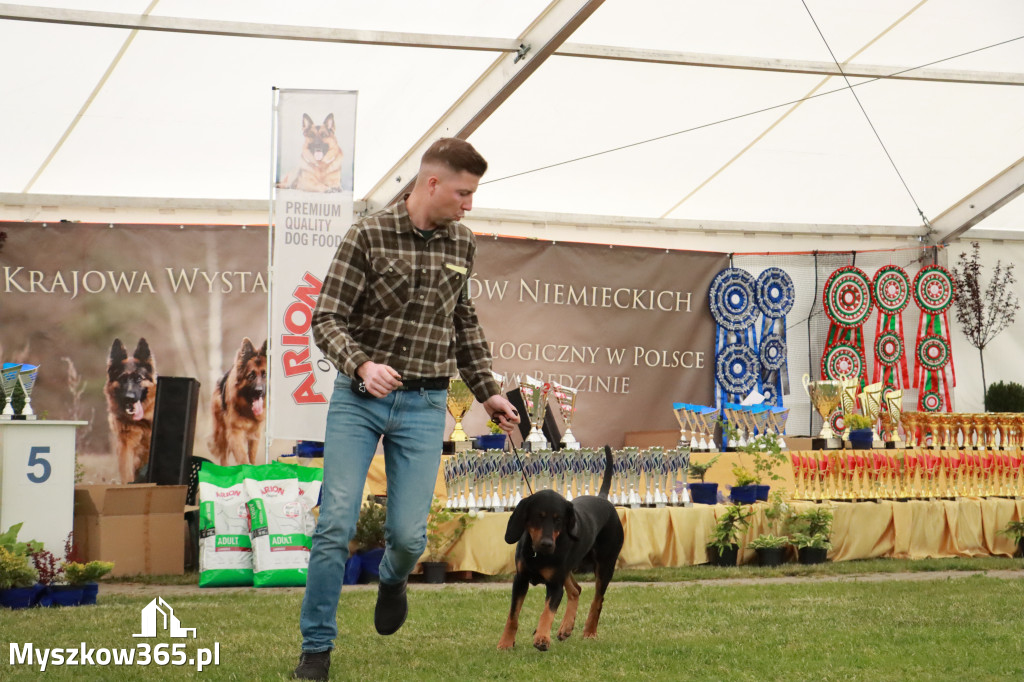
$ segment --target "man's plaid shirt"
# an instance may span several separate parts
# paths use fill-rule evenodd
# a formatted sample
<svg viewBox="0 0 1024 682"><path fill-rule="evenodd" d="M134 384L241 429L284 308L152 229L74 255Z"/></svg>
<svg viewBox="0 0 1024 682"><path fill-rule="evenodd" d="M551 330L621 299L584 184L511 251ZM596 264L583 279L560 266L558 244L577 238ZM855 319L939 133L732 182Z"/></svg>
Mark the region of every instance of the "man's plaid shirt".
<svg viewBox="0 0 1024 682"><path fill-rule="evenodd" d="M468 292L468 278L472 272L476 247L473 233L461 223L452 222L431 231L426 239L414 228L403 200L358 222L346 234L327 273L311 322L315 343L343 374L356 378L356 369L367 360L390 365L405 379L451 377L458 371L481 403L501 390L491 374L491 357Z"/></svg>

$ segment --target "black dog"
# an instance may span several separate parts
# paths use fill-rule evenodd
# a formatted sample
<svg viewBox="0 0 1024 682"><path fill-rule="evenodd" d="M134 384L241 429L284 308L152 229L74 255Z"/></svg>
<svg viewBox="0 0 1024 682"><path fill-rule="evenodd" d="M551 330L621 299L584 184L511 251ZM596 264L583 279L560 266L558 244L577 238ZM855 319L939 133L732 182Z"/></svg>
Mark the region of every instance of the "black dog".
<svg viewBox="0 0 1024 682"><path fill-rule="evenodd" d="M611 580L624 539L623 527L614 506L607 499L612 477L613 459L611 447L605 446L606 460L603 482L598 496L581 496L570 502L552 490L542 490L524 499L515 507L507 526L505 539L508 544L518 543L516 554L516 574L513 580L511 609L497 649L509 649L514 647L519 615L530 584L546 584L545 607L534 635L533 646L542 651L548 650L551 642L551 628L564 591L568 593L568 605L557 634L559 640L565 640L571 635L574 628L581 588L573 576L573 571L593 567L596 592L584 627L583 638L595 638L605 592Z"/></svg>

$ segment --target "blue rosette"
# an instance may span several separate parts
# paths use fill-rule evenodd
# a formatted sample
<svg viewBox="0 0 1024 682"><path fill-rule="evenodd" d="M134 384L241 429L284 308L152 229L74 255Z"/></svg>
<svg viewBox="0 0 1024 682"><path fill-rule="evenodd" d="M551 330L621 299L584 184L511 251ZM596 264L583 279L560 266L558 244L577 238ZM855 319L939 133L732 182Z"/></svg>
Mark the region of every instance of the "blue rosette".
<svg viewBox="0 0 1024 682"><path fill-rule="evenodd" d="M738 268L728 268L719 272L712 281L709 290L709 304L712 315L720 327L735 332L744 332L755 323L759 312L755 298L755 279L749 272Z"/></svg>
<svg viewBox="0 0 1024 682"><path fill-rule="evenodd" d="M757 277L755 290L757 306L765 318L776 319L784 318L792 310L795 300L795 291L792 279L785 271L777 267L769 267Z"/></svg>
<svg viewBox="0 0 1024 682"><path fill-rule="evenodd" d="M759 360L754 350L744 343L734 343L728 345L717 355L715 374L719 385L725 394L736 397L740 401L758 386Z"/></svg>

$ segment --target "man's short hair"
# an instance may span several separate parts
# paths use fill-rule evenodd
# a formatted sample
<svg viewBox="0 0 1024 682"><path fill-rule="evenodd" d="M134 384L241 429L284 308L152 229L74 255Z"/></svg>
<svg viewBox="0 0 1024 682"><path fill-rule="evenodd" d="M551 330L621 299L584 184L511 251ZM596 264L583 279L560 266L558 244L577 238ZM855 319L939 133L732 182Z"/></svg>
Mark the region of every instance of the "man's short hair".
<svg viewBox="0 0 1024 682"><path fill-rule="evenodd" d="M456 172L464 171L481 178L489 167L486 161L469 142L456 138L441 138L434 142L424 154L421 160L421 164L441 164Z"/></svg>

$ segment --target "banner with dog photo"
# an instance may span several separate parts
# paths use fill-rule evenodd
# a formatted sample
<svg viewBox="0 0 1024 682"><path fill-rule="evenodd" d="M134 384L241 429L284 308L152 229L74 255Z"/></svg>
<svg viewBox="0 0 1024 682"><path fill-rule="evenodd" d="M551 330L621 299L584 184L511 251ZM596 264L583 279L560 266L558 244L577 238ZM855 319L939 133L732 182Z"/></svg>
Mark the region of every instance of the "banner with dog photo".
<svg viewBox="0 0 1024 682"><path fill-rule="evenodd" d="M274 438L302 440L323 440L328 403L337 371L313 343L310 327L312 311L331 260L341 240L353 222L353 165L357 92L346 91L279 90L276 105L276 159L271 238L271 268L270 335L271 340L270 400L274 407L270 414L267 431Z"/></svg>
<svg viewBox="0 0 1024 682"><path fill-rule="evenodd" d="M117 483L144 479L148 462L158 383L161 377L187 377L199 382L193 454L221 464L263 463L266 408L267 227L86 224L0 223L0 230L9 236L0 255L0 359L39 367L30 402L39 419L85 421L75 434L79 479L86 483Z"/></svg>

